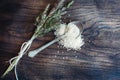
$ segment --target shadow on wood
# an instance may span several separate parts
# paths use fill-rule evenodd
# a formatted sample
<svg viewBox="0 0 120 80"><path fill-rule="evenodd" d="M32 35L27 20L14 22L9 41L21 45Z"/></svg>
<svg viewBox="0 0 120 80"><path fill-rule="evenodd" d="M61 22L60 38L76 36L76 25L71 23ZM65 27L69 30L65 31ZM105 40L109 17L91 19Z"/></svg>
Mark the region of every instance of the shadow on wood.
<svg viewBox="0 0 120 80"><path fill-rule="evenodd" d="M20 80L119 80L120 78L120 54L119 56L120 50L120 16L119 5L120 1L116 0L74 0L75 2L72 7L68 10L66 15L63 16L63 21L67 22L74 21L81 21L79 22L83 24L84 29L83 34L83 36L85 43L81 50L77 51L71 51L73 50L68 51L64 48L58 45L57 43L49 47L40 53L34 58L30 58L25 55L20 62L18 66L18 73ZM14 0L10 1L6 0L1 0L0 7L0 62L0 75L4 72L7 67L9 63L8 62L9 59L16 55L19 50L21 45L23 42L28 40L34 31L35 27L34 24L34 20L37 15L42 12L47 4L50 3L54 4L56 0ZM31 48L32 49L34 49L48 42L54 38L52 31L48 34L44 36L46 37L39 38L35 40ZM15 80L14 76L14 72L12 71L3 79L6 80Z"/></svg>

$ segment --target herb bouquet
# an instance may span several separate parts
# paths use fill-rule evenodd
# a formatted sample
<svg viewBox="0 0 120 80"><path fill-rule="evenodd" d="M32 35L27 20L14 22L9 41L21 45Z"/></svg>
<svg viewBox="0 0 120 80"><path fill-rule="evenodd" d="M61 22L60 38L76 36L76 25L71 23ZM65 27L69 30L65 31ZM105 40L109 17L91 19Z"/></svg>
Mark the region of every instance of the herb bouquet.
<svg viewBox="0 0 120 80"><path fill-rule="evenodd" d="M44 35L52 30L56 29L61 23L61 16L65 14L66 13L66 9L70 7L73 2L74 1L70 1L66 3L65 4L65 0L61 0L55 8L51 9L50 8L50 4L48 4L43 13L39 15L36 19L35 25L36 23L36 28L34 33L30 39L31 40L27 40L29 41L23 43L19 52L18 55L10 59L10 64L9 66L2 76L3 77L7 74L13 69L14 69L16 78L16 80L18 80L16 68L17 68L17 65L18 63L25 53L27 53L32 44L32 43L36 38L44 36ZM43 50L45 48L44 46ZM50 42L49 45L51 44Z"/></svg>

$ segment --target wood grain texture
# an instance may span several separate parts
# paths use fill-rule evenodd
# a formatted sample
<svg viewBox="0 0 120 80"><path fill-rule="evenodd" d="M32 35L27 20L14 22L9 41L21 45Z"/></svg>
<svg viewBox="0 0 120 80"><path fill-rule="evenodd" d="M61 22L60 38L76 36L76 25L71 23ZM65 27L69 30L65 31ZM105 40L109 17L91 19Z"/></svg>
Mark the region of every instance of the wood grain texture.
<svg viewBox="0 0 120 80"><path fill-rule="evenodd" d="M21 80L120 80L120 54L119 56L120 50L120 5L119 7L120 1L118 0L74 0L75 2L72 7L68 10L67 9L67 14L63 16L63 21L67 22L74 21L79 21L83 24L84 30L82 34L85 42L85 44L80 51L74 51L72 50L68 51L64 48L58 45L57 43L49 47L43 51L38 54L35 58L30 58L25 55L21 60L18 66L18 75L20 79ZM10 0L12 1L5 0L1 0L0 7L0 70L1 68L0 73L1 75L8 65L8 60L12 57L16 55L19 50L20 47L23 42L28 40L34 31L35 27L33 23L36 16L41 12L42 12L45 7L49 2L54 4L56 0ZM50 34L45 35L45 37L39 38L35 40L31 48L31 50L41 46L46 43L50 41L54 38L53 33L53 32L48 33ZM15 80L14 76L14 72L13 71L5 77L4 80Z"/></svg>

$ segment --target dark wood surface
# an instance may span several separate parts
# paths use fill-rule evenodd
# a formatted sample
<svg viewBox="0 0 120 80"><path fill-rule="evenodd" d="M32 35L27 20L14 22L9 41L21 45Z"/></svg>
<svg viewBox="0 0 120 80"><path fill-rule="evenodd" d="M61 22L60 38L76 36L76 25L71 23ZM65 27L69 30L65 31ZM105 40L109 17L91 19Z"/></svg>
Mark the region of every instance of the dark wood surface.
<svg viewBox="0 0 120 80"><path fill-rule="evenodd" d="M72 7L68 10L67 15L64 16L63 19L65 22L74 21L80 21L83 25L84 29L83 34L83 36L85 43L81 50L77 51L71 51L73 50L68 51L57 44L54 44L38 54L35 58L30 58L26 55L22 58L18 65L18 68L17 68L19 80L120 80L120 25L120 0L74 0L75 2ZM34 31L35 28L34 23L35 18L38 14L44 10L45 6L49 3L54 4L56 0L0 0L0 75L3 73L8 66L8 60L13 57L16 56L19 51L21 44L29 39ZM50 34L45 35L45 37L39 38L35 40L31 48L31 50L41 46L46 43L52 40L54 37L52 32L48 33ZM14 73L14 71L12 71L2 80L15 80Z"/></svg>

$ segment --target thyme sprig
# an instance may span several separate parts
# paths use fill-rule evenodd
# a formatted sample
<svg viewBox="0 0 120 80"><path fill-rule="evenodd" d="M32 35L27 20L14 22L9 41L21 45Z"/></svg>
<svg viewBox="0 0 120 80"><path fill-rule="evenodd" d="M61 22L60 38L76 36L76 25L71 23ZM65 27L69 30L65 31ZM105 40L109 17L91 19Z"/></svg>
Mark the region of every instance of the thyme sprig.
<svg viewBox="0 0 120 80"><path fill-rule="evenodd" d="M3 77L9 73L10 71L14 69L15 73L16 80L18 80L17 71L16 72L17 65L18 63L25 53L27 53L32 44L32 43L36 38L44 36L44 35L52 30L56 29L56 27L58 27L61 23L61 16L65 14L66 12L65 10L68 8L72 5L73 1L71 1L67 3L65 3L65 0L61 0L55 8L51 9L50 8L50 4L48 4L43 13L39 15L36 19L35 25L36 23L36 28L34 33L30 39L31 40L27 40L29 41L23 43L19 52L17 56L16 56L11 59L10 58L10 62L9 60L10 64L9 66L2 76Z"/></svg>

